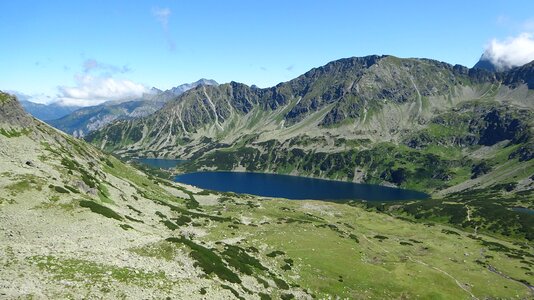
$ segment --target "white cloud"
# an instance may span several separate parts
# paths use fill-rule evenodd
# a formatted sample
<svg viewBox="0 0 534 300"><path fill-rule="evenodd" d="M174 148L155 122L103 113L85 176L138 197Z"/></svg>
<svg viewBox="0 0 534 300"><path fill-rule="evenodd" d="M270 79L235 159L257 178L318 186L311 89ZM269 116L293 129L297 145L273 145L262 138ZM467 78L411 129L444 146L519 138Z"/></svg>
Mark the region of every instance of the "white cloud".
<svg viewBox="0 0 534 300"><path fill-rule="evenodd" d="M530 33L523 33L519 35L502 41L494 39L488 44L482 58L490 61L496 66L498 70L508 69L514 67L523 65L534 60L534 35Z"/></svg>
<svg viewBox="0 0 534 300"><path fill-rule="evenodd" d="M106 72L111 74L120 73L126 73L132 70L129 67L125 65L121 67L110 64L103 63L98 61L94 59L88 59L84 61L83 66L84 72L87 73L94 71L101 71Z"/></svg>
<svg viewBox="0 0 534 300"><path fill-rule="evenodd" d="M153 8L152 11L152 13L165 29L166 27L167 29L169 20L171 14L171 10L168 8Z"/></svg>
<svg viewBox="0 0 534 300"><path fill-rule="evenodd" d="M169 27L169 23L170 17L172 13L170 9L168 8L157 8L157 7L152 9L152 14L161 25L165 35L166 42L168 46L170 51L174 51L175 49L175 43L170 33Z"/></svg>
<svg viewBox="0 0 534 300"><path fill-rule="evenodd" d="M141 84L125 79L118 79L110 77L93 76L86 74L75 76L76 86L72 87L64 86L58 86L59 93L58 98L60 103L67 105L73 105L86 106L97 105L110 100L122 100L133 99L139 97L144 93L148 91L147 87Z"/></svg>

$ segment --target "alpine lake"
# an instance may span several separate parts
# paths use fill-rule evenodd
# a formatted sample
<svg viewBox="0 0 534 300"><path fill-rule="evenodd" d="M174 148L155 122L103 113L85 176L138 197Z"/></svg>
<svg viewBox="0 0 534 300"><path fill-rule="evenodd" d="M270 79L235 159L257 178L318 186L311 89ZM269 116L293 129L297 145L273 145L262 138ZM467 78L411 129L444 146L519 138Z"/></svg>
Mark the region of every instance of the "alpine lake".
<svg viewBox="0 0 534 300"><path fill-rule="evenodd" d="M231 192L249 194L266 197L284 198L294 200L302 200L306 199L342 202L352 200L381 201L418 200L428 199L430 195L416 191L378 185L347 182L286 175L248 172L210 171L208 172L201 172L187 173L175 176L175 181L181 183L192 185L204 189L222 192ZM172 169L185 160L142 158L135 161L157 168Z"/></svg>

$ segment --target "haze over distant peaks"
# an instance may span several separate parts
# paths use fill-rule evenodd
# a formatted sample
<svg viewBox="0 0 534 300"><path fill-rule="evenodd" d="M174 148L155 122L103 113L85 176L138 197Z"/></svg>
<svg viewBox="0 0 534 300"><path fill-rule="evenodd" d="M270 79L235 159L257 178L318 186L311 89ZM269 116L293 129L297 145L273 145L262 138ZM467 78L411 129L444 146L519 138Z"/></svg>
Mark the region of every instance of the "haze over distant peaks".
<svg viewBox="0 0 534 300"><path fill-rule="evenodd" d="M198 86L202 85L209 86L207 85L218 86L217 82L213 80L203 78L195 82L180 85L165 91L161 91L160 89L153 87L140 98L132 100L127 100L109 101L99 105L82 108L64 115L54 120L47 119L51 125L63 131L78 137L82 137L89 132L100 128L116 120L133 119L149 115L163 107L165 103L179 96L185 92Z"/></svg>

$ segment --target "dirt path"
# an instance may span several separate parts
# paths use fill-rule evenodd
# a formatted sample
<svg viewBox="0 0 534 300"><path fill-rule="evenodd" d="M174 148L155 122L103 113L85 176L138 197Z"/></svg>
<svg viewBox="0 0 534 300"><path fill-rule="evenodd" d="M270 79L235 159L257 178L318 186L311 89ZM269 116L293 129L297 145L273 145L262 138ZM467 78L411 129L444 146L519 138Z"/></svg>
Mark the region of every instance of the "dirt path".
<svg viewBox="0 0 534 300"><path fill-rule="evenodd" d="M488 270L504 278L514 281L523 285L527 287L530 291L533 296L534 294L534 286L531 285L527 283L513 278L505 274L498 270L494 267L490 265L488 265Z"/></svg>
<svg viewBox="0 0 534 300"><path fill-rule="evenodd" d="M471 293L471 291L464 286L460 281L453 276L447 272L441 269L430 265L422 261L411 258L413 257L407 256L408 259L413 262L418 263L435 270L444 274L454 280L457 285L467 293L474 299L478 299L475 295Z"/></svg>

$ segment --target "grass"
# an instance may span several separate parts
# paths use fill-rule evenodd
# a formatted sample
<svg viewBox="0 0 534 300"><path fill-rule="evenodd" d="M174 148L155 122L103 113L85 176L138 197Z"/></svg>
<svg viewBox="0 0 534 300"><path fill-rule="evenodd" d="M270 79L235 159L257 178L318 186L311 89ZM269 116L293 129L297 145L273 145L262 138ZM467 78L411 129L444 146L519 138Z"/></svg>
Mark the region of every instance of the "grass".
<svg viewBox="0 0 534 300"><path fill-rule="evenodd" d="M82 259L62 258L51 256L32 256L27 259L33 263L40 269L53 274L53 278L58 281L62 280L75 281L88 286L92 285L98 282L111 282L116 281L131 285L143 287L150 287L158 284L160 288L167 289L171 287L172 283L167 278L163 272L149 272L142 270L125 267L120 267L102 264Z"/></svg>
<svg viewBox="0 0 534 300"><path fill-rule="evenodd" d="M25 174L23 175L18 175L13 177L12 180L14 182L4 187L13 196L26 192L30 190L42 191L42 188L45 182L45 180L39 177L32 174Z"/></svg>
<svg viewBox="0 0 534 300"><path fill-rule="evenodd" d="M320 298L336 297L347 298L356 298L362 295L371 298L419 298L466 299L471 298L454 280L437 269L448 273L462 283L469 284L469 290L478 298L492 297L509 298L517 294L526 296L530 291L517 281L505 279L487 270L489 265L518 280L529 280L529 265L520 261L534 262L518 246L483 235L479 235L485 243L471 238L463 231L439 224L428 226L421 223L413 223L384 214L365 211L358 207L313 201L262 201L262 208L250 208L244 213L239 204L227 201L220 205L225 205L227 216L242 215L253 220L270 219L270 223L257 226L239 226L239 236L247 236L247 240L235 246L242 250L260 244L268 245L267 249L258 250L263 266L276 266L277 271L269 267L270 272L282 272L269 275L279 290L273 298L280 298L283 289L292 286L290 278L298 273L299 279L294 282ZM232 230L223 224L217 225L203 240L216 241L232 236ZM321 220L301 207L305 205L321 205ZM297 220L306 215L315 222L287 222L293 219ZM486 242L495 242L506 247L504 252ZM248 272L256 270L248 265ZM485 254L481 260L480 252ZM234 248L236 254L241 252ZM247 260L240 258L241 263Z"/></svg>
<svg viewBox="0 0 534 300"><path fill-rule="evenodd" d="M131 248L128 250L138 255L147 257L151 257L169 261L173 260L176 255L176 246L172 243L165 241L162 241L150 244L141 247Z"/></svg>
<svg viewBox="0 0 534 300"><path fill-rule="evenodd" d="M8 138L19 137L25 135L29 135L27 134L31 133L31 130L26 128L20 130L10 129L7 130L3 128L0 128L0 134Z"/></svg>

